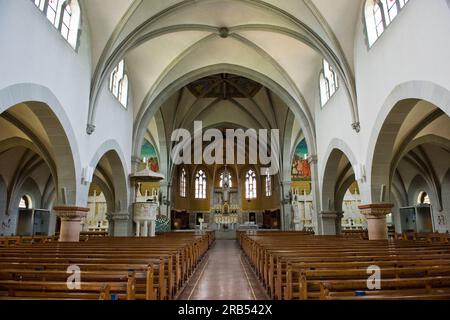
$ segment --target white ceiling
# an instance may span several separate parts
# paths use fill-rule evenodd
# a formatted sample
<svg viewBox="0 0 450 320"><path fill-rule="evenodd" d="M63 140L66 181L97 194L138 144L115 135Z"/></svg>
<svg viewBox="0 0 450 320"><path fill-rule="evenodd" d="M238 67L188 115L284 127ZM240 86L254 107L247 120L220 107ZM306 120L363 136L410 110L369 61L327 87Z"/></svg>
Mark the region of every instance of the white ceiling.
<svg viewBox="0 0 450 320"><path fill-rule="evenodd" d="M353 60L353 40L363 0L220 0L199 0L195 1L177 0L91 0L83 2L91 34L93 69L106 75L113 66L107 64L109 57L113 60L125 58L132 87L133 104L136 117L150 102L145 97L163 90L165 86L184 74L190 66L197 67L226 62L258 69L264 74L275 80L306 108L312 111L316 86L311 86L311 82L316 81L321 65L322 54L294 37L310 32L336 56L341 67L348 66L346 77L352 78ZM140 43L137 48L131 49L126 46L135 42L138 37L156 30L164 30L164 33ZM231 30L231 37L227 39L220 39L217 29L224 26ZM119 55L115 49L124 50ZM101 82L107 79L96 79ZM351 79L347 84L351 87Z"/></svg>

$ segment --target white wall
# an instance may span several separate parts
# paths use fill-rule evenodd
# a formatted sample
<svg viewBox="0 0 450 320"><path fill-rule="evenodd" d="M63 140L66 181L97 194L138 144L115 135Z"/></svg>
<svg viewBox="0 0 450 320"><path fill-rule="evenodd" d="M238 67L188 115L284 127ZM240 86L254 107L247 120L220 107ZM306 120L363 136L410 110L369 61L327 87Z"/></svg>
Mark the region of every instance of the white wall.
<svg viewBox="0 0 450 320"><path fill-rule="evenodd" d="M371 169L367 159L373 146L370 142L378 124L377 119L388 96L401 84L416 81L429 81L450 91L450 65L449 61L450 53L450 9L446 0L414 0L409 2L394 21L372 47L368 49L366 42L362 13L358 22L354 45L355 57L355 73L361 129L360 133L356 134L349 126L351 119L347 100L341 88L322 110L319 105L317 100L316 110L319 168L324 168L326 159L322 157L333 139L341 139L351 148L358 162L366 165L367 182L360 184L364 204L376 202L380 199L372 199L370 192L370 177ZM324 178L321 171L320 182Z"/></svg>
<svg viewBox="0 0 450 320"><path fill-rule="evenodd" d="M450 65L447 60L450 55L450 43L448 35L450 31L450 10L444 0L432 1L416 0L409 2L394 21L373 46L369 51L364 36L363 23L360 24L355 41L355 64L358 99L362 128L360 136L360 156L363 157L370 153L372 145L369 143L374 130L377 124L377 118L385 101L398 85L414 81L428 81L450 90L450 79L448 75L450 71ZM370 168L367 168L368 180L362 187L366 201L377 201L377 199L371 199L368 189L370 184Z"/></svg>
<svg viewBox="0 0 450 320"><path fill-rule="evenodd" d="M79 159L75 159L78 163L78 169L88 166L97 150L106 140L115 140L121 149L117 151L128 161L124 164L128 174L130 170L132 122L132 108L126 110L107 92L102 93L99 102L97 129L92 137L86 134L86 126L88 115L91 71L91 57L89 27L86 16L82 16L81 38L78 50L74 50L63 38L34 4L28 0L18 0L14 1L0 1L0 42L2 46L0 53L0 69L2 73L0 80L0 90L21 83L32 83L46 87L54 94L62 106L70 123L63 123L64 128L72 127L75 137L74 146L78 149ZM75 205L87 206L87 186L82 186L79 180Z"/></svg>

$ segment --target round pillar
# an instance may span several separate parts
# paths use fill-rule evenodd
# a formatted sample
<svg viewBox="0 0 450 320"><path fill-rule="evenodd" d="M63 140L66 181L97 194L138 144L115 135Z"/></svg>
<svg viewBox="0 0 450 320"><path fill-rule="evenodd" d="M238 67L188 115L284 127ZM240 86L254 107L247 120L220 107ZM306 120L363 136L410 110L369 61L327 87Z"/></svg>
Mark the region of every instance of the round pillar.
<svg viewBox="0 0 450 320"><path fill-rule="evenodd" d="M391 213L391 211L394 206L393 204L371 204L359 206L361 213L367 220L368 224L368 228L369 240L388 240L388 231L387 227L386 216Z"/></svg>
<svg viewBox="0 0 450 320"><path fill-rule="evenodd" d="M82 230L82 219L86 217L89 208L85 208L69 206L60 206L54 208L55 213L61 220L61 225L59 241L62 242L79 242L80 238L80 234Z"/></svg>

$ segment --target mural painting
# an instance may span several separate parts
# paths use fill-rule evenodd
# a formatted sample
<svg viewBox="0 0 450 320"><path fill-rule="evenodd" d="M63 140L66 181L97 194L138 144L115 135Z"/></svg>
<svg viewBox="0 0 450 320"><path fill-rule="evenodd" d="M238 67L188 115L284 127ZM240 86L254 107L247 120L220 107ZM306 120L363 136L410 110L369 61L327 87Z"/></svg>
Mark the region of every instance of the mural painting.
<svg viewBox="0 0 450 320"><path fill-rule="evenodd" d="M145 141L141 150L141 157L142 159L146 159L148 162L149 168L154 172L159 173L160 169L159 168L159 163L157 153L155 148L151 143L146 140Z"/></svg>
<svg viewBox="0 0 450 320"><path fill-rule="evenodd" d="M295 151L292 167L292 181L311 181L311 169L309 163L307 159L308 155L308 148L305 140L302 140L297 147Z"/></svg>

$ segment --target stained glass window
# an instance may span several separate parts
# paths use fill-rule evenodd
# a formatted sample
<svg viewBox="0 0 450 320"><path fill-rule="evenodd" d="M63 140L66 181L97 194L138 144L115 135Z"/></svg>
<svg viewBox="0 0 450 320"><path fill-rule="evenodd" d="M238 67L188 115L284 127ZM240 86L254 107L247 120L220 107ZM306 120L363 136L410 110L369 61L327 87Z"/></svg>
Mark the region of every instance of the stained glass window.
<svg viewBox="0 0 450 320"><path fill-rule="evenodd" d="M186 190L187 184L186 182L187 178L186 172L184 168L182 168L180 176L180 196L184 198L187 196Z"/></svg>
<svg viewBox="0 0 450 320"><path fill-rule="evenodd" d="M198 199L206 199L206 186L207 188L206 179L206 174L203 170L199 170L196 175L195 180L195 198Z"/></svg>
<svg viewBox="0 0 450 320"><path fill-rule="evenodd" d="M266 197L271 197L272 195L272 178L270 174L268 169L267 168L266 174L265 185L266 193Z"/></svg>
<svg viewBox="0 0 450 320"><path fill-rule="evenodd" d="M246 199L256 199L257 197L256 175L253 170L249 170L246 175L245 184L246 195Z"/></svg>

